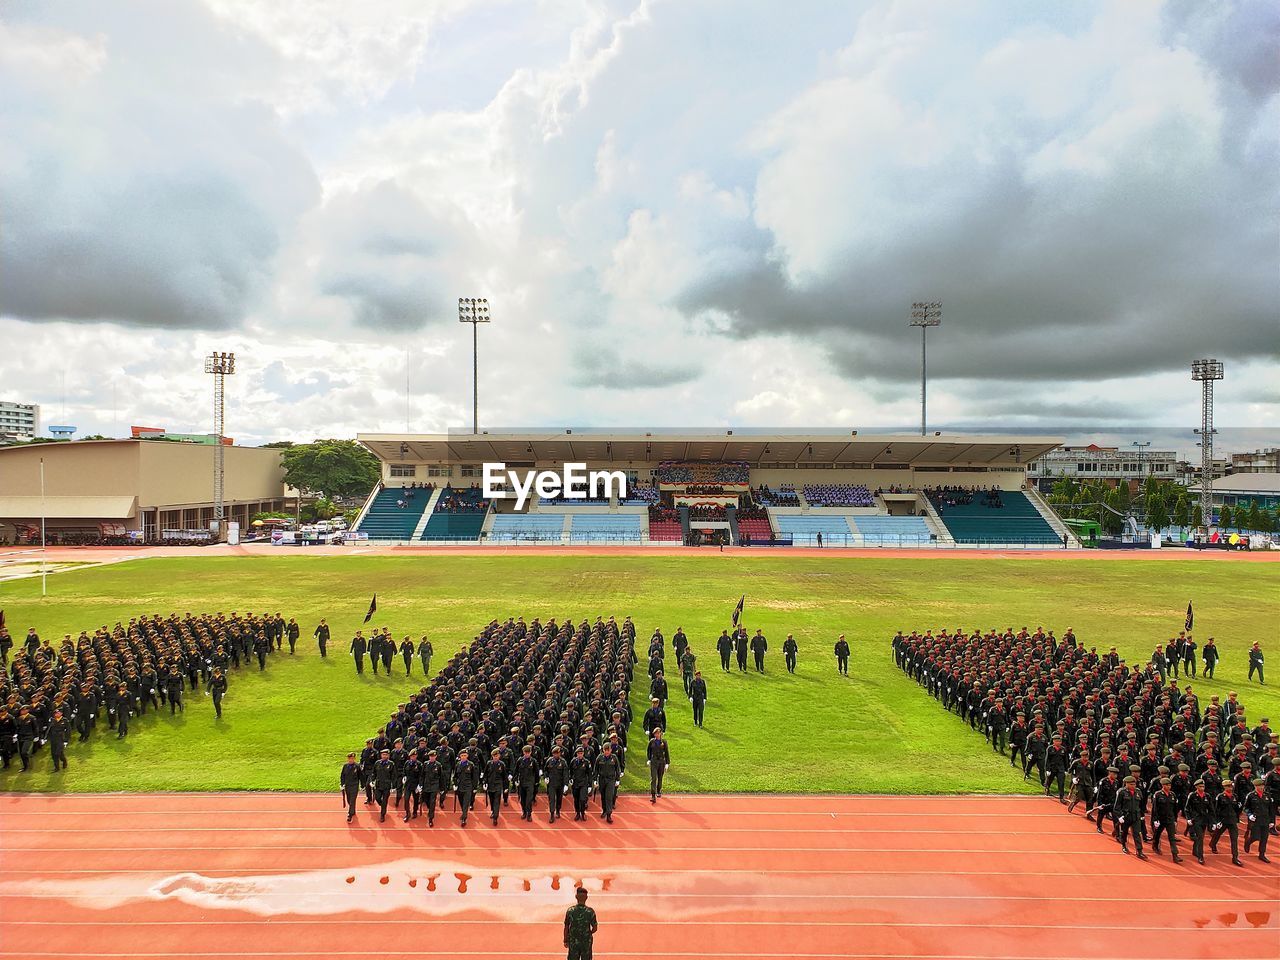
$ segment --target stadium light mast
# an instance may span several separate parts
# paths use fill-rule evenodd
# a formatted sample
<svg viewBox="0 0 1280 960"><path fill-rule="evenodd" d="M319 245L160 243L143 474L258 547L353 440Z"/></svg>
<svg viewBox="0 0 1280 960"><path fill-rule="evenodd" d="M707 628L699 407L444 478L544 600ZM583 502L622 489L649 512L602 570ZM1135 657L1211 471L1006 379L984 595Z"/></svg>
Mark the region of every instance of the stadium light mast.
<svg viewBox="0 0 1280 960"><path fill-rule="evenodd" d="M205 358L204 371L214 376L213 408L215 443L213 462L213 477L214 485L213 498L214 520L219 540L224 532L225 507L224 494L224 476L225 458L224 442L225 420L225 377L235 374L235 354L226 352L214 352Z"/></svg>
<svg viewBox="0 0 1280 960"><path fill-rule="evenodd" d="M491 322L487 298L458 298L459 322L472 324L473 330L473 434L478 434L478 324Z"/></svg>
<svg viewBox="0 0 1280 960"><path fill-rule="evenodd" d="M927 393L927 352L926 348L927 328L940 326L942 310L941 302L916 302L912 304L910 325L921 329L922 338L921 345L921 436L927 435L926 409Z"/></svg>
<svg viewBox="0 0 1280 960"><path fill-rule="evenodd" d="M1130 445L1136 448L1138 472L1140 481L1145 479L1144 466L1144 458L1145 450L1151 446L1151 441L1133 441Z"/></svg>
<svg viewBox="0 0 1280 960"><path fill-rule="evenodd" d="M1212 488L1213 436L1216 431L1213 426L1213 382L1224 379L1224 364L1212 358L1194 360L1191 367L1192 379L1202 383L1202 425L1196 432L1201 437L1201 483L1200 500L1203 529L1207 532L1212 522Z"/></svg>

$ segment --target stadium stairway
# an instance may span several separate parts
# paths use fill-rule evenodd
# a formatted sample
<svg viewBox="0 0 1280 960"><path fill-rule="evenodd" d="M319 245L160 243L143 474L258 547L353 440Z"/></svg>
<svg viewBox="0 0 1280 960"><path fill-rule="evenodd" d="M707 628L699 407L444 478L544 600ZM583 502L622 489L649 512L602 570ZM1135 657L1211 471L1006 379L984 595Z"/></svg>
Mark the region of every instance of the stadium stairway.
<svg viewBox="0 0 1280 960"><path fill-rule="evenodd" d="M402 487L387 487L377 493L358 526L358 531L367 533L370 540L393 540L406 541L411 540L420 520L436 495L427 496L425 490L419 490L404 509L397 506L397 501L403 497L404 491Z"/></svg>
<svg viewBox="0 0 1280 960"><path fill-rule="evenodd" d="M1034 487L1030 487L1025 494L1028 500L1054 531L1060 544L1064 533L1067 537L1069 548L1081 548L1080 541L1073 531L1065 524L1052 505L1048 503Z"/></svg>
<svg viewBox="0 0 1280 960"><path fill-rule="evenodd" d="M972 503L965 505L944 505L939 512L942 521L957 544L1021 545L1055 544L1061 546L1061 538L1021 491L1001 491L1003 508L992 508L981 505L981 494L975 496Z"/></svg>
<svg viewBox="0 0 1280 960"><path fill-rule="evenodd" d="M737 518L737 507L731 506L726 508L725 514L729 526L730 540L730 544L734 546L740 545L740 536Z"/></svg>

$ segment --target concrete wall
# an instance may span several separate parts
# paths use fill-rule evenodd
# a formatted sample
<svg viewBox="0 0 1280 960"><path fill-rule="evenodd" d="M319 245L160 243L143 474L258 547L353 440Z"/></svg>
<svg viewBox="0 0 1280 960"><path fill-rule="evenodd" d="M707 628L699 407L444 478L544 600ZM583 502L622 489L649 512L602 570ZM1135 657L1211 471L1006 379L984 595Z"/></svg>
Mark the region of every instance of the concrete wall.
<svg viewBox="0 0 1280 960"><path fill-rule="evenodd" d="M139 484L137 444L132 442L107 443L90 441L14 446L0 449L0 493L17 496L40 496L40 459L45 460L45 491L48 496L137 496Z"/></svg>

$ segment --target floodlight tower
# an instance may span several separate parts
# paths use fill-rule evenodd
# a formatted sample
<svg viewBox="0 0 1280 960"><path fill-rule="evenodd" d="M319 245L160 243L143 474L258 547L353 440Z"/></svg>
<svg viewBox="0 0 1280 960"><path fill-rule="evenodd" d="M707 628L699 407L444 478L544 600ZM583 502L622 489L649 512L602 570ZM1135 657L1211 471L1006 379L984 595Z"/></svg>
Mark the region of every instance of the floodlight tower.
<svg viewBox="0 0 1280 960"><path fill-rule="evenodd" d="M473 330L473 434L478 434L478 324L491 322L487 298L458 298L459 322L472 324Z"/></svg>
<svg viewBox="0 0 1280 960"><path fill-rule="evenodd" d="M205 358L204 371L214 376L213 408L215 443L213 462L213 473L214 489L213 493L214 517L218 538L224 534L224 450L225 406L224 402L225 378L235 373L235 354L226 352L215 352Z"/></svg>
<svg viewBox="0 0 1280 960"><path fill-rule="evenodd" d="M1202 522L1206 531L1212 522L1212 496L1213 436L1215 431L1213 424L1213 382L1224 379L1224 364L1216 359L1207 358L1193 361L1191 369L1193 381L1202 382L1202 426L1197 432L1201 439L1201 486L1200 499Z"/></svg>
<svg viewBox="0 0 1280 960"><path fill-rule="evenodd" d="M1146 449L1151 446L1151 441L1133 441L1130 445L1136 448L1137 458L1137 464L1140 483L1145 480L1144 463L1144 456Z"/></svg>
<svg viewBox="0 0 1280 960"><path fill-rule="evenodd" d="M927 372L926 336L928 327L940 326L942 307L941 302L916 302L912 304L910 326L921 328L922 340L921 367L921 435L926 436L926 406Z"/></svg>

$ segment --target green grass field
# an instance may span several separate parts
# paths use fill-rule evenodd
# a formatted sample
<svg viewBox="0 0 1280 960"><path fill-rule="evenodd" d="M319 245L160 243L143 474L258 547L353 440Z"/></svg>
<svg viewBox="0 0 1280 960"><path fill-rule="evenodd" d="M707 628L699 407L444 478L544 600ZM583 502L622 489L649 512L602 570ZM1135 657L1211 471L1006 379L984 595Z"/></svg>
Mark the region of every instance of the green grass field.
<svg viewBox="0 0 1280 960"><path fill-rule="evenodd" d="M335 789L339 764L423 678L405 678L399 659L393 677L356 676L345 646L376 590L379 608L374 624L434 640L437 667L490 618L634 616L642 648L655 625L668 637L683 624L705 673L710 691L706 727L696 731L676 677L669 709L673 761L667 784L673 790L878 793L1019 792L1026 788L1004 760L894 668L888 642L896 628L952 626L1072 627L1086 643L1139 659L1180 627L1188 598L1195 599L1198 637L1214 634L1223 654L1216 682L1195 682L1202 696L1238 688L1252 718L1280 715L1277 687L1245 686L1245 650L1255 640L1271 644L1280 615L1280 566L1268 563L963 558L859 559L710 555L683 557L299 557L151 559L51 576L48 599L40 599L38 579L0 584L0 603L16 640L31 626L52 639L141 613L265 609L297 617L304 630L297 657L274 655L265 674L243 669L234 677L220 724L207 697L190 698L185 716L149 715L134 722L124 743L98 733L88 745L72 745L69 771L52 774L45 751L33 773L0 775L2 790L77 791ZM763 627L771 646L765 675L722 675L712 644L744 592L747 628ZM846 632L853 648L850 678L836 675L831 647L838 632ZM309 632L322 615L335 632L329 660L321 660ZM780 646L787 631L795 634L801 648L798 675L785 674ZM639 676L634 698L638 722L648 684ZM624 788L642 786L634 772L635 760Z"/></svg>

